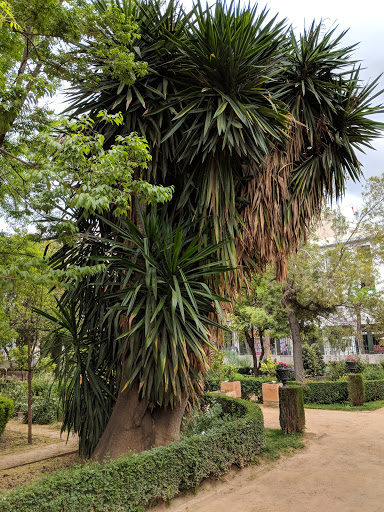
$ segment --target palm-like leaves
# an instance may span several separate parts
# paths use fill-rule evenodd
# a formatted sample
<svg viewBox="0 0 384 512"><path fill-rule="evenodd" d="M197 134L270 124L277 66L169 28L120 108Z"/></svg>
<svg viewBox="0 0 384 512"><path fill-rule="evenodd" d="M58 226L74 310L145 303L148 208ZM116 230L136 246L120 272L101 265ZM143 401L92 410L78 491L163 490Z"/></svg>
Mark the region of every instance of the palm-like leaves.
<svg viewBox="0 0 384 512"><path fill-rule="evenodd" d="M90 234L78 247L61 249L53 259L53 265L62 268L70 264L84 265L103 262L106 270L96 278L89 278L66 292L58 306L57 315L48 318L54 323L54 345L61 347L57 360L61 369L62 396L65 414L63 428L80 433L80 452L89 455L93 451L108 421L119 389L138 384L140 396L150 407L173 407L184 396L194 397L202 391L203 378L208 368L207 355L212 346L209 340L209 328L222 328L216 318L221 311L219 301L226 300L211 292L206 283L229 270L216 259L221 246L207 242L196 231L195 223L179 224L174 228L164 209L160 218L153 209L149 214L141 214L141 231L130 221L122 221L120 226L103 219L103 227L113 230L113 237L99 238Z"/></svg>
<svg viewBox="0 0 384 512"><path fill-rule="evenodd" d="M266 12L218 2L211 8L202 8L200 1L189 13L178 9L171 0L163 10L160 2L133 3L129 0L121 0L115 4L138 21L142 35L136 50L138 58L148 62L148 75L138 78L133 86L122 86L103 71L98 88L77 87L75 112L94 111L104 108L123 111L126 132L138 131L148 139L153 157L149 180L176 187L174 207L190 216L199 215L209 226L213 240L232 240L222 252L233 264L242 260L251 266L253 260L260 265L275 260L280 275L284 275L285 261L290 250L294 250L312 218L318 214L325 197L340 197L344 192L346 175L358 180L360 169L355 150L369 143L382 127L366 116L382 111L381 107L371 107L373 86L361 89L351 56L354 46L341 47L344 32L336 37L334 30L323 34L322 25L313 25L297 39L293 32L284 33L282 24L274 19L268 22ZM108 4L100 0L96 4L102 10Z"/></svg>
<svg viewBox="0 0 384 512"><path fill-rule="evenodd" d="M210 244L202 248L204 242L194 234L194 225L182 225L172 228L167 217L158 218L153 210L149 215L143 217L143 234L130 222L123 222L121 228L113 226L119 241L111 242L109 272L120 276L115 294L118 300L115 310L118 316L122 332L120 338L125 359L126 387L138 382L141 397L154 406L172 406L183 395L193 396L201 391L202 378L207 370L207 352L211 346L208 335L208 326L221 327L213 318L220 309L219 301L225 300L211 292L205 280L229 270L215 260L220 246Z"/></svg>

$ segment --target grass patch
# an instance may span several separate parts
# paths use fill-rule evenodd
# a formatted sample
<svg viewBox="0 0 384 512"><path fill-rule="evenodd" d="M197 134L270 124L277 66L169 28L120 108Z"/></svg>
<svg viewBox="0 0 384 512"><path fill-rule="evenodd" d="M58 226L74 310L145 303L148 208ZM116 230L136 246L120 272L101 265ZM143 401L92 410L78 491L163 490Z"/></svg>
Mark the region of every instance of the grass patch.
<svg viewBox="0 0 384 512"><path fill-rule="evenodd" d="M277 460L283 455L289 454L298 449L304 448L303 438L303 434L285 434L279 429L270 429L266 428L265 431L266 446L262 453L262 458L271 461Z"/></svg>
<svg viewBox="0 0 384 512"><path fill-rule="evenodd" d="M379 400L377 401L366 402L360 406L353 406L348 403L321 404L307 403L304 404L304 407L310 409L338 410L351 411L373 411L384 407L384 400Z"/></svg>

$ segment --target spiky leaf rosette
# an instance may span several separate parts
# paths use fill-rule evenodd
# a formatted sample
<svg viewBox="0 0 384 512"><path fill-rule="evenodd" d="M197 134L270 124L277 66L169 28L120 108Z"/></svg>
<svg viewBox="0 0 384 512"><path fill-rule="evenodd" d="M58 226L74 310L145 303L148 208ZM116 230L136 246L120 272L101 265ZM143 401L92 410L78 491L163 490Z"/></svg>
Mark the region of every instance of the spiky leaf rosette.
<svg viewBox="0 0 384 512"><path fill-rule="evenodd" d="M117 395L124 387L139 386L140 397L151 407L172 407L187 395L192 399L202 391L204 376L208 369L208 352L213 348L209 336L209 329L227 329L220 322L221 311L220 302L227 300L212 292L207 284L228 270L216 257L222 245L206 242L204 235L196 235L196 223L179 223L174 227L164 208L159 216L154 208L148 213L139 213L141 230L129 221L112 222L95 218L81 221L89 226L78 246L61 248L52 260L53 267L65 269L69 264L81 266L104 263L106 269L96 277L89 277L78 283L71 283L58 305L57 314L48 317L54 325L50 349L56 352L64 413L63 430L78 432L80 439L80 452L88 456L92 453L107 424Z"/></svg>
<svg viewBox="0 0 384 512"><path fill-rule="evenodd" d="M212 241L229 240L222 251L223 257L233 265L240 262L261 268L269 261L275 262L278 276L285 276L288 253L296 249L312 219L318 215L325 199L344 195L346 178L359 179L361 172L356 150L364 148L378 135L383 125L371 119L371 114L382 112L381 106L373 106L375 83L365 88L361 86L352 56L353 46L342 47L344 33L324 32L322 24L312 26L298 37L292 31L284 32L284 23L268 17L268 13L253 7L240 7L219 1L208 9L199 2L187 13L170 1L163 7L161 2L117 0L113 4L136 21L141 37L132 47L137 59L148 62L147 75L137 77L133 84L120 83L106 67L95 67L98 85L90 87L86 84L75 85L75 112L97 112L101 107L113 112L122 111L125 121L123 133L136 131L147 138L153 158L147 179L159 184L175 186L173 205L179 215L200 216L209 227ZM96 4L100 10L107 8L108 2L99 0Z"/></svg>

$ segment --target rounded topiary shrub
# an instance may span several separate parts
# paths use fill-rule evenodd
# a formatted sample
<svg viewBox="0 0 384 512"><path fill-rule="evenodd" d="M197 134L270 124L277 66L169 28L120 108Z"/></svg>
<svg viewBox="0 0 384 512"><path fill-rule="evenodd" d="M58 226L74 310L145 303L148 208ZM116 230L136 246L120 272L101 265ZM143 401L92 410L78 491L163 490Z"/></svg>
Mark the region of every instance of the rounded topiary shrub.
<svg viewBox="0 0 384 512"><path fill-rule="evenodd" d="M363 379L362 374L350 374L348 377L348 391L349 401L352 406L359 406L363 404L365 400L365 392L364 383Z"/></svg>
<svg viewBox="0 0 384 512"><path fill-rule="evenodd" d="M0 436L2 435L5 429L7 423L10 418L12 417L14 409L14 404L12 400L8 398L4 397L0 397Z"/></svg>
<svg viewBox="0 0 384 512"><path fill-rule="evenodd" d="M279 401L280 417L279 415L281 429L284 433L291 434L303 432L305 428L305 418L303 394L303 390L301 386L290 386L288 387L281 387L279 390Z"/></svg>

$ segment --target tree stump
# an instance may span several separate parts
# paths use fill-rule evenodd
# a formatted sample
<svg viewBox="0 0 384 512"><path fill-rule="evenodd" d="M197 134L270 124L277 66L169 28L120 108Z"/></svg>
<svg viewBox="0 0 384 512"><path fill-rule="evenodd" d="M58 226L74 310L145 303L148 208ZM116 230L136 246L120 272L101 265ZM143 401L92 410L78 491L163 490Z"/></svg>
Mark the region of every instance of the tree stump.
<svg viewBox="0 0 384 512"><path fill-rule="evenodd" d="M303 395L303 390L301 386L290 386L286 387L279 388L279 402L280 416L279 414L280 425L283 432L289 434L294 434L303 432L305 428L305 417Z"/></svg>
<svg viewBox="0 0 384 512"><path fill-rule="evenodd" d="M352 406L359 406L363 404L365 400L365 389L363 379L361 374L350 374L348 377L348 391L349 401Z"/></svg>

